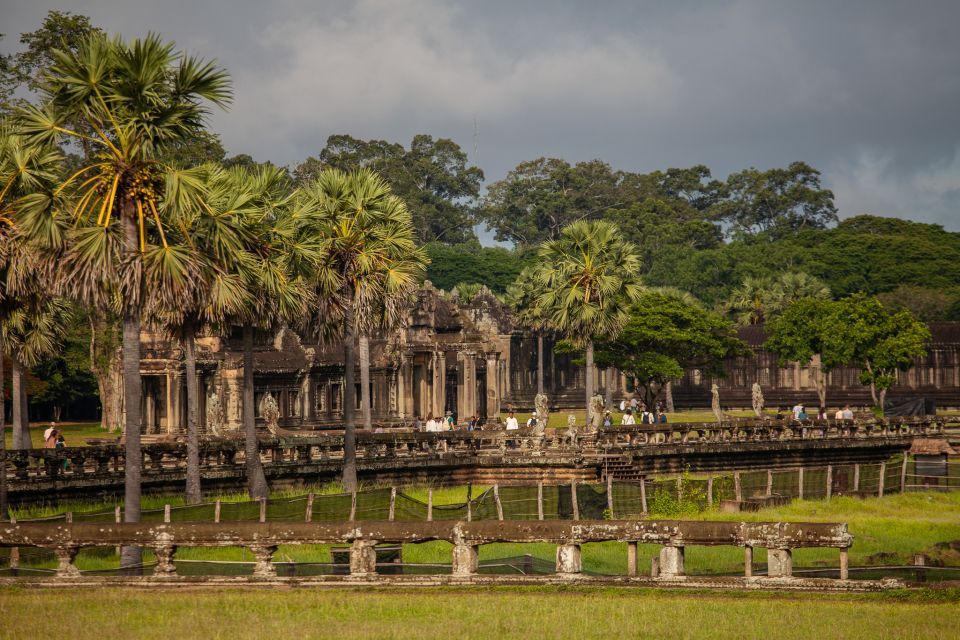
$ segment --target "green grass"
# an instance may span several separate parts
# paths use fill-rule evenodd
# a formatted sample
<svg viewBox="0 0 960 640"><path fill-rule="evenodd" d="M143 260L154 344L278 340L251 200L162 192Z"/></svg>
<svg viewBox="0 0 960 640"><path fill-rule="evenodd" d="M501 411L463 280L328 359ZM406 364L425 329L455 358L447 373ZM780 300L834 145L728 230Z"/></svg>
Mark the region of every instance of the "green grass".
<svg viewBox="0 0 960 640"><path fill-rule="evenodd" d="M57 428L63 432L66 446L70 447L87 446L86 438L119 438L118 432L111 433L104 429L99 422L65 422L57 424ZM49 426L48 422L30 424L31 439L33 448L43 448L43 433ZM5 444L8 449L12 446L12 431L8 424L5 433Z"/></svg>
<svg viewBox="0 0 960 640"><path fill-rule="evenodd" d="M66 637L99 640L105 637L167 640L171 638L335 638L339 640L378 638L485 640L492 638L603 639L630 637L790 640L804 638L900 638L939 639L956 638L960 622L960 597L956 592L938 593L844 595L800 594L724 594L632 589L533 587L411 590L392 589L194 590L188 596L176 590L141 590L112 588L61 590L0 589L0 638Z"/></svg>

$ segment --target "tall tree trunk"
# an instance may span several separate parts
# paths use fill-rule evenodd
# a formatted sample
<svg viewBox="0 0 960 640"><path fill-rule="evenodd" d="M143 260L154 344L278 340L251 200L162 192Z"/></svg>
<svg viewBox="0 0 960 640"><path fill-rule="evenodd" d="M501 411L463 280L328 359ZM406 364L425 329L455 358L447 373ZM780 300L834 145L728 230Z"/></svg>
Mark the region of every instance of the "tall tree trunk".
<svg viewBox="0 0 960 640"><path fill-rule="evenodd" d="M17 450L33 448L29 430L28 417L24 409L26 405L24 401L26 394L26 384L24 368L18 358L15 354L11 356L12 374L11 400L12 404L12 448Z"/></svg>
<svg viewBox="0 0 960 640"><path fill-rule="evenodd" d="M371 430L372 426L370 387L370 360L369 335L365 332L361 332L358 336L358 350L360 366L361 380L361 410L364 429Z"/></svg>
<svg viewBox="0 0 960 640"><path fill-rule="evenodd" d="M344 463L342 481L344 491L349 492L356 490L357 486L356 453L356 438L354 422L355 410L355 338L352 298L347 306L344 336L344 387L343 394L344 402L343 409L344 443Z"/></svg>
<svg viewBox="0 0 960 640"><path fill-rule="evenodd" d="M605 374L605 407L612 407L613 401L613 382L615 369L612 367L607 367Z"/></svg>
<svg viewBox="0 0 960 640"><path fill-rule="evenodd" d="M882 405L880 405L877 393L875 381L874 383L873 378L873 371L871 363L868 359L865 362L865 366L867 370L871 377L871 381L869 386L872 400L875 406L879 406L882 410Z"/></svg>
<svg viewBox="0 0 960 640"><path fill-rule="evenodd" d="M666 412L670 413L674 413L675 409L673 397L672 392L672 380L668 380L665 384L665 404Z"/></svg>
<svg viewBox="0 0 960 640"><path fill-rule="evenodd" d="M91 371L96 379L102 408L101 422L103 427L111 432L121 431L123 382L122 371L122 359L116 327L121 323L111 312L90 313L89 321L91 330L90 353Z"/></svg>
<svg viewBox="0 0 960 640"><path fill-rule="evenodd" d="M122 343L123 388L125 414L124 424L125 446L125 478L124 523L139 523L141 515L141 481L142 459L141 438L142 418L141 414L142 386L140 371L140 312L139 301L124 300ZM134 207L134 203L128 200L124 205L122 219L124 235L124 258L134 260L139 249ZM121 568L132 568L142 563L142 551L140 547L126 546L121 549Z"/></svg>
<svg viewBox="0 0 960 640"><path fill-rule="evenodd" d="M822 368L818 368L817 378L816 376L819 407L826 408L827 380L827 375Z"/></svg>
<svg viewBox="0 0 960 640"><path fill-rule="evenodd" d="M197 403L197 382L195 344L196 328L193 322L188 319L183 328L184 359L186 386L187 412L187 458L186 481L186 504L199 504L202 500L199 458L199 445Z"/></svg>
<svg viewBox="0 0 960 640"><path fill-rule="evenodd" d="M6 457L7 455L5 441L5 398L4 391L5 381L4 379L5 375L3 359L4 348L2 339L0 339L0 521L9 521L7 490L6 471Z"/></svg>
<svg viewBox="0 0 960 640"><path fill-rule="evenodd" d="M243 360L244 372L242 402L242 414L245 438L245 454L249 496L255 500L268 497L269 491L260 457L258 440L256 432L254 394L253 350L253 326L247 322L243 327Z"/></svg>
<svg viewBox="0 0 960 640"><path fill-rule="evenodd" d="M594 347L592 338L587 340L586 345L585 379L586 409L586 414L587 424L589 424L591 419L590 412L591 400L594 393Z"/></svg>
<svg viewBox="0 0 960 640"><path fill-rule="evenodd" d="M537 394L544 394L544 355L543 351L544 347L544 337L542 332L538 332L537 339Z"/></svg>
<svg viewBox="0 0 960 640"><path fill-rule="evenodd" d="M881 388L878 393L877 401L877 405L882 412L885 407L885 401L886 395L888 390L885 388Z"/></svg>

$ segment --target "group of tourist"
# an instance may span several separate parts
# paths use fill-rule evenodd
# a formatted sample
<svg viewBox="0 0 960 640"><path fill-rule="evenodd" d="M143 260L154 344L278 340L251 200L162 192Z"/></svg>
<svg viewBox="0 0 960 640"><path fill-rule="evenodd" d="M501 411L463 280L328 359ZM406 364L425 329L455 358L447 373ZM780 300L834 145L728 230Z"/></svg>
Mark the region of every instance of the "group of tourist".
<svg viewBox="0 0 960 640"><path fill-rule="evenodd" d="M810 419L804 404L798 403L792 408L791 413L793 420L800 421L804 421ZM851 420L855 417L849 403L838 409L832 417L836 420ZM826 407L820 407L815 416L815 420L827 420L829 417L828 411ZM782 413L778 412L777 417L782 418Z"/></svg>
<svg viewBox="0 0 960 640"><path fill-rule="evenodd" d="M61 431L57 429L55 423L51 422L47 429L45 430L43 435L44 443L44 448L49 449L61 449L65 447L65 440Z"/></svg>

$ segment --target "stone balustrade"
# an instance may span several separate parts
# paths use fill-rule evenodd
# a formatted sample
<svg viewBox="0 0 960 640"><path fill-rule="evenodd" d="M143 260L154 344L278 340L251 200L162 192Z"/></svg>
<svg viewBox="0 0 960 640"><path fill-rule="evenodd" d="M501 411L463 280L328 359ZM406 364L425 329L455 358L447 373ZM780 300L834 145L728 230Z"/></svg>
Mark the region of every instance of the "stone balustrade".
<svg viewBox="0 0 960 640"><path fill-rule="evenodd" d="M767 578L792 581L792 550L799 548L839 548L840 581L848 580L847 553L854 540L845 524L828 523L613 520L609 521L509 521L404 522L390 521L299 523L52 524L48 523L0 524L0 547L34 547L53 550L59 562L54 578L71 581L81 575L73 561L84 547L132 545L152 549L156 558L153 579L177 578L176 553L180 547L247 547L256 559L253 574L254 579L276 579L277 573L272 561L278 545L350 544L350 578L390 580L392 576L377 576L375 545L417 543L439 540L451 542L451 578L469 581L478 575L478 547L491 543L556 543L556 578L567 580L583 579L581 546L587 543L615 541L628 545L627 578L639 578L637 544L662 545L658 556L654 559L651 578L662 583L685 581L684 550L689 546L736 546L745 549L745 578L753 578L753 548L767 548L768 565Z"/></svg>
<svg viewBox="0 0 960 640"><path fill-rule="evenodd" d="M700 450L733 457L754 447L821 447L825 444L842 451L847 445L909 448L912 438L943 435L945 426L944 418L795 422L770 420L619 426L592 433L568 434L566 429L560 429L538 436L528 429L509 432L498 430L481 431L357 433L358 471L371 473L431 466L512 465L550 464L576 466L603 465L615 455L629 461L634 454L652 454L681 447L686 451ZM5 469L13 494L76 487L104 488L123 482L125 454L122 444L103 444L94 446L7 451ZM343 463L343 435L305 435L276 438L269 437L260 439L261 458L270 477L335 474ZM243 479L244 469L243 441L239 438L211 438L202 440L199 452L203 477ZM145 483L173 482L185 476L187 446L182 442L144 444L142 448L142 474ZM728 468L738 468L734 459Z"/></svg>

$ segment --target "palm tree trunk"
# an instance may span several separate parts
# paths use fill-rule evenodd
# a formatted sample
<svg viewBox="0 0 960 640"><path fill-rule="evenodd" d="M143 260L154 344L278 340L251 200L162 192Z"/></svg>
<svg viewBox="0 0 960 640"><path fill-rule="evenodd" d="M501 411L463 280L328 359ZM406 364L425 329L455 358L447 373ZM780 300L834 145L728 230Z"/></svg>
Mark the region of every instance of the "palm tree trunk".
<svg viewBox="0 0 960 640"><path fill-rule="evenodd" d="M260 457L255 421L253 355L253 326L247 322L243 327L243 360L244 372L242 404L243 408L243 422L245 438L245 453L248 490L251 499L256 500L268 497L269 493Z"/></svg>
<svg viewBox="0 0 960 640"><path fill-rule="evenodd" d="M354 424L355 406L355 349L354 345L355 335L353 312L353 303L351 299L347 307L345 322L344 341L344 385L343 396L344 400L343 411L344 435L344 462L342 482L344 491L349 492L355 491L357 487L356 452L356 437Z"/></svg>
<svg viewBox="0 0 960 640"><path fill-rule="evenodd" d="M613 385L614 375L615 369L612 367L607 367L605 379L605 407L612 407Z"/></svg>
<svg viewBox="0 0 960 640"><path fill-rule="evenodd" d="M5 418L5 398L3 389L5 384L5 375L3 359L3 343L0 339L0 521L9 521L6 474Z"/></svg>
<svg viewBox="0 0 960 640"><path fill-rule="evenodd" d="M197 406L197 386L195 340L196 329L193 321L187 320L183 328L184 358L186 385L187 409L187 453L186 486L186 504L199 504L202 500L199 458L199 446Z"/></svg>
<svg viewBox="0 0 960 640"><path fill-rule="evenodd" d="M587 423L590 424L590 409L592 396L594 395L594 348L592 338L587 340L586 345L585 382L586 404L586 415Z"/></svg>
<svg viewBox="0 0 960 640"><path fill-rule="evenodd" d="M141 480L142 460L141 437L142 420L141 415L142 385L140 371L140 303L126 300L124 306L122 337L122 358L125 417L124 424L125 448L125 474L124 523L139 523L141 515ZM134 207L133 202L128 200L124 205L122 219L124 235L124 257L132 260L139 250ZM142 550L138 547L126 546L121 548L121 568L134 568L142 563Z"/></svg>
<svg viewBox="0 0 960 640"><path fill-rule="evenodd" d="M360 365L361 381L361 405L362 417L364 429L371 430L372 426L370 387L370 360L369 335L365 332L361 332L358 337L358 349Z"/></svg>
<svg viewBox="0 0 960 640"><path fill-rule="evenodd" d="M26 395L25 382L25 371L16 354L11 356L12 374L11 400L12 404L12 446L15 450L32 448L32 443L29 431L28 418L24 410L26 405L24 399Z"/></svg>
<svg viewBox="0 0 960 640"><path fill-rule="evenodd" d="M537 339L537 351L538 355L537 370L537 394L544 394L544 355L543 351L544 345L544 337L542 332L538 332Z"/></svg>
<svg viewBox="0 0 960 640"><path fill-rule="evenodd" d="M675 413L675 408L673 399L672 388L672 380L667 380L665 384L665 399L666 411L669 413Z"/></svg>

